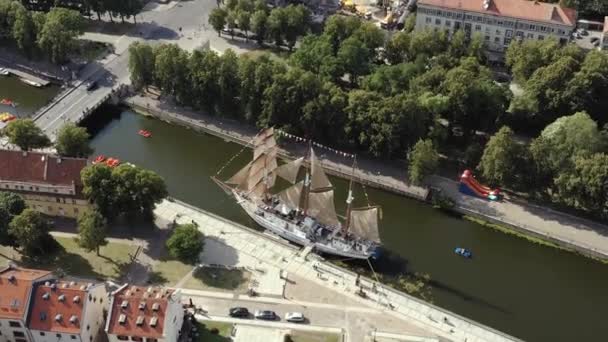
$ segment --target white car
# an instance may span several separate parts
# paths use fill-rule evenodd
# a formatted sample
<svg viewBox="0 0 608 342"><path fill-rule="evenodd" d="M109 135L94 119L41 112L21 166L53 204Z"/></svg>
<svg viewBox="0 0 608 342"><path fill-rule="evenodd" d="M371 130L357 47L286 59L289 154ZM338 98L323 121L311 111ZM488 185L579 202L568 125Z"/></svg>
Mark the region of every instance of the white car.
<svg viewBox="0 0 608 342"><path fill-rule="evenodd" d="M305 321L305 318L303 314L298 312L287 312L285 316L285 320L289 322L296 323L300 323Z"/></svg>

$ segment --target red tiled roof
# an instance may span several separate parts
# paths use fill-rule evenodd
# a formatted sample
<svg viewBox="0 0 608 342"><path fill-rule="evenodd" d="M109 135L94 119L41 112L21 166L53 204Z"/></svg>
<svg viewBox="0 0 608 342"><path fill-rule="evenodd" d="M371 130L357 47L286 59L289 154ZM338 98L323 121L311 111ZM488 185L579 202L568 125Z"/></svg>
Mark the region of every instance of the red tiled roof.
<svg viewBox="0 0 608 342"><path fill-rule="evenodd" d="M163 335L166 312L168 305L168 299L174 291L173 290L154 287L149 288L133 286L125 286L113 294L113 300L109 320L107 332L110 334L154 338L161 338ZM139 317L143 317L143 323L138 326L137 321ZM150 325L154 317L156 317L156 324L154 327ZM125 319L124 323L119 323L123 314ZM139 306L145 303L142 310Z"/></svg>
<svg viewBox="0 0 608 342"><path fill-rule="evenodd" d="M8 267L0 272L0 318L18 319L23 317L28 306L28 296L31 291L33 282L43 277L50 275L52 273L47 271L28 269L13 267Z"/></svg>
<svg viewBox="0 0 608 342"><path fill-rule="evenodd" d="M574 26L576 21L576 10L563 7L558 4L552 4L529 0L490 0L490 4L487 10L483 8L484 0L419 0L418 5L429 5L439 7L463 10L522 19Z"/></svg>
<svg viewBox="0 0 608 342"><path fill-rule="evenodd" d="M88 284L62 281L60 282L48 282L36 286L36 290L32 299L33 303L30 317L28 327L35 330L74 334L79 334L81 330L81 323L83 316L83 308L88 296Z"/></svg>
<svg viewBox="0 0 608 342"><path fill-rule="evenodd" d="M26 182L35 182L56 185L70 185L74 182L77 186L81 185L80 171L87 165L86 159L76 158L59 158L59 157L36 152L27 152L4 150L0 150L0 180Z"/></svg>

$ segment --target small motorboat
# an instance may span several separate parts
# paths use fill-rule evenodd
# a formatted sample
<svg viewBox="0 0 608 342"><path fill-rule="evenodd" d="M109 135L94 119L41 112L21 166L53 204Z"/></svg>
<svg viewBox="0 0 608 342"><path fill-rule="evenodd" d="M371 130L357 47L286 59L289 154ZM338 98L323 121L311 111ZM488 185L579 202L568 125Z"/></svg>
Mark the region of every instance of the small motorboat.
<svg viewBox="0 0 608 342"><path fill-rule="evenodd" d="M98 156L93 160L92 164L98 164L103 162L107 159L106 158L104 155L100 155Z"/></svg>
<svg viewBox="0 0 608 342"><path fill-rule="evenodd" d="M113 168L114 167L118 167L116 166L120 165L120 160L115 158L107 158L107 160L105 162L106 165Z"/></svg>
<svg viewBox="0 0 608 342"><path fill-rule="evenodd" d="M14 104L12 100L8 99L1 99L0 102L1 106L2 105L14 106L12 105Z"/></svg>
<svg viewBox="0 0 608 342"><path fill-rule="evenodd" d="M468 250L464 248L460 247L456 247L458 248L455 248L454 252L459 255L466 258L470 258L472 257L472 253Z"/></svg>
<svg viewBox="0 0 608 342"><path fill-rule="evenodd" d="M10 73L7 69L3 68L0 68L0 76L9 76L10 74Z"/></svg>
<svg viewBox="0 0 608 342"><path fill-rule="evenodd" d="M34 87L39 88L43 87L44 86L40 83L23 78L21 78L21 81L26 84Z"/></svg>
<svg viewBox="0 0 608 342"><path fill-rule="evenodd" d="M0 113L0 121L3 122L8 122L13 120L16 119L16 116L12 114L7 112L2 112L4 113Z"/></svg>
<svg viewBox="0 0 608 342"><path fill-rule="evenodd" d="M151 132L146 130L141 129L141 130L138 131L138 134L144 137L149 138L152 136Z"/></svg>

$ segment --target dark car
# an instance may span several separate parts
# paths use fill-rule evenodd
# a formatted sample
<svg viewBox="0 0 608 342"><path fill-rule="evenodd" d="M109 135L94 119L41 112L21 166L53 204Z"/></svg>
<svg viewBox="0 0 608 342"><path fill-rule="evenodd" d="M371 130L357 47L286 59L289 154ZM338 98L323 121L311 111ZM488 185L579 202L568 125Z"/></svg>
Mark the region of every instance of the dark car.
<svg viewBox="0 0 608 342"><path fill-rule="evenodd" d="M234 317L241 317L239 318L249 317L249 312L247 308L243 307L234 307L229 310L229 316Z"/></svg>
<svg viewBox="0 0 608 342"><path fill-rule="evenodd" d="M257 310L254 315L256 319L269 320L276 320L277 316L278 317L274 311L266 310Z"/></svg>
<svg viewBox="0 0 608 342"><path fill-rule="evenodd" d="M87 91L89 91L94 90L97 86L97 82L93 81L88 81L85 83L85 87Z"/></svg>

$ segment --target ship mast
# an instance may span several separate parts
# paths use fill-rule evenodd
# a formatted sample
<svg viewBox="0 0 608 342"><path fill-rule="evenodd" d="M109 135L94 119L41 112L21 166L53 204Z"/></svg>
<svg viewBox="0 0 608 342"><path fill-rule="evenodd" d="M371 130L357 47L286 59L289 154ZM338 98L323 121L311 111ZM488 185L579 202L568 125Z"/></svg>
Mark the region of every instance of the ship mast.
<svg viewBox="0 0 608 342"><path fill-rule="evenodd" d="M309 139L308 146L307 154L305 160L309 162L310 168L306 169L304 184L302 193L301 194L301 206L303 215L307 215L309 204L309 198L310 188L312 183L310 171L312 167L311 157L312 145L312 140Z"/></svg>
<svg viewBox="0 0 608 342"><path fill-rule="evenodd" d="M347 197L346 201L347 205L346 212L346 219L344 227L344 232L347 233L350 227L351 216L352 208L352 203L354 199L353 194L353 189L352 191L353 186L355 169L356 163L356 155L353 159L352 172L350 177L348 194Z"/></svg>

